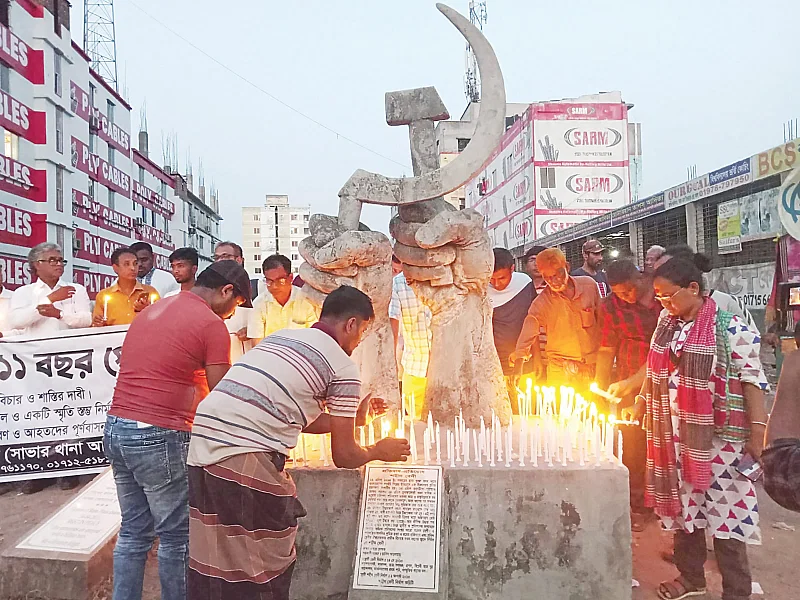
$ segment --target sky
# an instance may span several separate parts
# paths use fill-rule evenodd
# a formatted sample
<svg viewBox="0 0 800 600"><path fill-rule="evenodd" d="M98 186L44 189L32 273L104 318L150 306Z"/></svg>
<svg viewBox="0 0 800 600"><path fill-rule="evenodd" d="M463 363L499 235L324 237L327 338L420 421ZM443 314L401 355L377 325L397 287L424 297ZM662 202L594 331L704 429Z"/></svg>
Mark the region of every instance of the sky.
<svg viewBox="0 0 800 600"><path fill-rule="evenodd" d="M190 155L197 180L198 161L202 159L207 187L213 182L219 188L223 238L241 240L241 207L261 205L266 194L289 194L291 204L310 205L313 211L336 215L339 189L358 168L393 176L411 175L407 127L388 127L384 113L384 92L434 84L454 120L464 111L464 40L429 0L314 0L277 2L261 0L115 0L119 85L132 105L133 138L139 126L139 107L146 103L151 158L161 163L161 135L177 134L182 172ZM701 174L782 143L784 122L800 117L800 81L795 50L800 2L783 3L779 9L746 0L672 0L665 2L568 0L561 3L522 0L487 0L488 21L484 29L502 67L508 102L532 102L618 89L634 107L628 118L642 124L643 172L641 198L684 181L690 164ZM362 219L373 229L387 231L389 209L367 206ZM73 1L72 29L81 44L83 4ZM452 7L467 15L468 0L450 0Z"/></svg>

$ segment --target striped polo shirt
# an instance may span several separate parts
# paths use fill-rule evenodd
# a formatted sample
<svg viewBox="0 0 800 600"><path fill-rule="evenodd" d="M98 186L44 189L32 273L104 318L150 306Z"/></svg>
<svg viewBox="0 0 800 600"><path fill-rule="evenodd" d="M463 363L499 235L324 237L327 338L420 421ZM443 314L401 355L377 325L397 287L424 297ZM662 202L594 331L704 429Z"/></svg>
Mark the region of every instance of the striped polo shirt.
<svg viewBox="0 0 800 600"><path fill-rule="evenodd" d="M296 445L301 430L325 412L338 417L355 417L359 403L361 383L358 367L326 330L322 323L309 329L281 330L267 337L238 361L198 407L195 417L188 459L189 466L208 466L235 455L254 452L277 451L285 454Z"/></svg>

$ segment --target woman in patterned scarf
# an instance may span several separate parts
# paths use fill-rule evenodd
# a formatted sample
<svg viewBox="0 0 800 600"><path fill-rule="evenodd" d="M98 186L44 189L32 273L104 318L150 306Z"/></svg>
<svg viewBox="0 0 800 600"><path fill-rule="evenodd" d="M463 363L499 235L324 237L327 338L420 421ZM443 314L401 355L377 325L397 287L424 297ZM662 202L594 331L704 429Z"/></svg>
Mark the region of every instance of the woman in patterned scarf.
<svg viewBox="0 0 800 600"><path fill-rule="evenodd" d="M736 469L747 454L757 459L762 451L766 417L763 392L767 385L759 358L760 338L738 317L721 310L704 292L702 272L707 270L708 258L699 255L674 258L657 269L654 281L656 296L664 308L652 340L647 363L647 378L633 408L625 410L635 419L643 416L647 437L646 504L654 508L665 529L674 531L675 563L681 575L674 580L660 584L657 595L663 600L672 600L701 595L706 591L704 564L706 556L705 531L710 531L723 583L723 600L743 600L751 597L751 577L745 544L761 544L755 486Z"/></svg>

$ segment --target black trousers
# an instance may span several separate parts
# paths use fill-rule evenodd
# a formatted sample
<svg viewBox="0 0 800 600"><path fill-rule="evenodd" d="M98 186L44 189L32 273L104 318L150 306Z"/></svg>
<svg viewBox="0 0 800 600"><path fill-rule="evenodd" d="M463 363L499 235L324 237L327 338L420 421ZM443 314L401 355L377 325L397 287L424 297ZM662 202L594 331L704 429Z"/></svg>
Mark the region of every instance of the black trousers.
<svg viewBox="0 0 800 600"><path fill-rule="evenodd" d="M752 581L745 543L734 539L721 539L713 538L714 549L722 579L723 589L722 600L748 600L751 596ZM704 567L707 553L705 535L705 530L699 529L690 534L680 530L674 532L674 551L675 563L682 576L695 587L706 587Z"/></svg>

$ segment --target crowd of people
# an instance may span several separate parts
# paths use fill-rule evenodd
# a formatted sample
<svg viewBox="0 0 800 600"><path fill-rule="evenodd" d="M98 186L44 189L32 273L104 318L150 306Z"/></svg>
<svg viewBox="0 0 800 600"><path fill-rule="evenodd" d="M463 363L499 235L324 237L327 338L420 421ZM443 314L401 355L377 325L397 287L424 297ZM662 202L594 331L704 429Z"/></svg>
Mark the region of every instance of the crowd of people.
<svg viewBox="0 0 800 600"><path fill-rule="evenodd" d="M171 274L155 268L151 246L141 241L111 256L116 282L98 293L93 309L85 288L62 279L66 262L57 244L38 244L27 257L35 281L10 293L0 285L0 332L4 336L53 333L70 328L129 325L104 437L105 451L114 473L123 520L114 554L114 600L140 600L147 554L156 538L163 599L287 598L294 564L297 522L305 513L284 464L300 433L331 433L332 459L337 467L355 468L371 460L402 461L411 452L405 440L389 438L363 449L355 440L354 427L386 409L383 400L361 396L360 375L350 356L374 317L372 302L358 289L344 286L330 293L319 312L306 298L286 256L274 255L263 260L261 278L249 279L240 247L231 241L216 245L213 263L198 275L198 252L180 248L170 255ZM751 580L746 545L760 542L756 493L745 464L763 457L768 491L793 510L800 508L800 414L793 389L800 372L800 353L787 358L764 451L766 420L764 394L767 384L759 357L760 335L751 315L728 294L704 287L709 260L685 245L649 248L643 270L628 258L603 264L604 248L597 239L583 245L583 264L573 271L560 249L534 246L522 256L523 274L508 249L496 248L488 293L493 309L494 340L514 410L521 377L532 377L538 385L570 385L588 396L592 381L620 400L621 417L642 422L644 427L624 427L624 461L630 472L631 528L641 532L653 517L674 534L673 560L680 575L658 587L659 598L671 600L704 593L705 533L712 535L726 600L749 598ZM414 396L415 419L426 415L426 377L431 348L430 311L418 298L395 257L390 313L403 396ZM24 483L26 494L42 489L44 479ZM58 482L65 488L77 484L72 478Z"/></svg>

